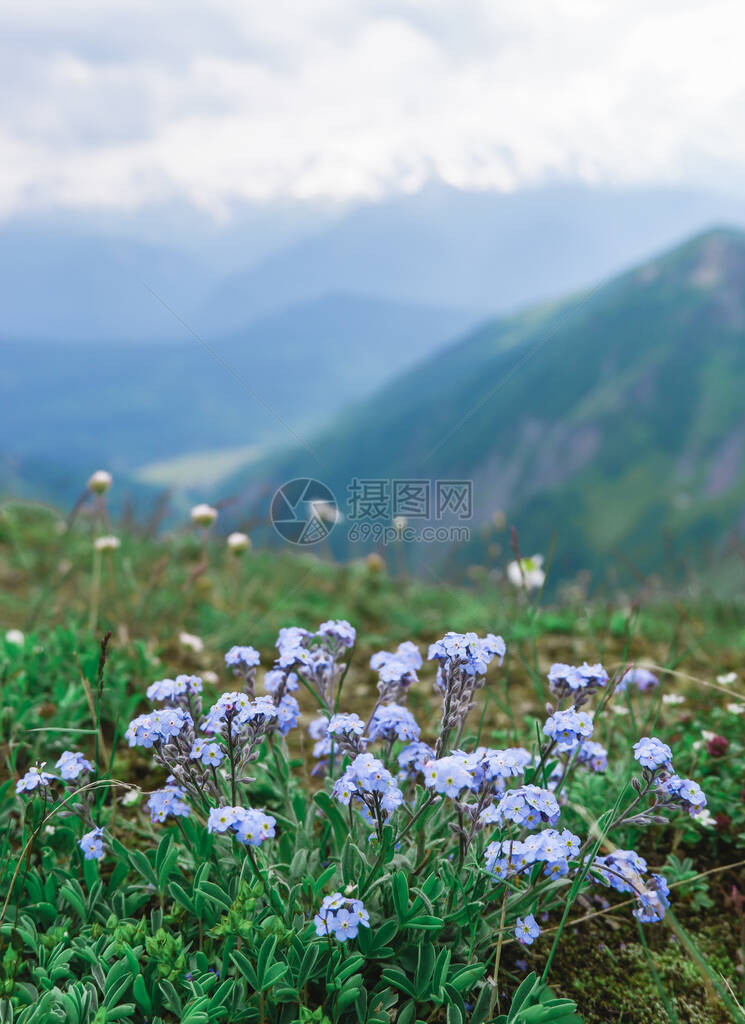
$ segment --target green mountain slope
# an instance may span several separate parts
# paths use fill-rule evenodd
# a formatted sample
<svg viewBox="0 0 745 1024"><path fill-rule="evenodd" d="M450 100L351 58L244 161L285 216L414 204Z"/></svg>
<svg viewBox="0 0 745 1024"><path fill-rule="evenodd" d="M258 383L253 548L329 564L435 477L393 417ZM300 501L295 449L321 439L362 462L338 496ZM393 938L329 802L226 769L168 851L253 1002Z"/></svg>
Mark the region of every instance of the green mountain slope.
<svg viewBox="0 0 745 1024"><path fill-rule="evenodd" d="M745 233L716 229L603 285L590 294L489 324L415 368L309 442L319 458L298 451L261 469L274 483L307 474L327 482L344 507L346 487L353 478L473 479L474 515L471 544L455 553L419 543L411 557L432 564L454 558L473 563L484 558L483 525L500 509L518 528L523 551L546 550L556 534L556 568L561 575L582 569L650 572L664 567L670 551L693 558L745 523Z"/></svg>

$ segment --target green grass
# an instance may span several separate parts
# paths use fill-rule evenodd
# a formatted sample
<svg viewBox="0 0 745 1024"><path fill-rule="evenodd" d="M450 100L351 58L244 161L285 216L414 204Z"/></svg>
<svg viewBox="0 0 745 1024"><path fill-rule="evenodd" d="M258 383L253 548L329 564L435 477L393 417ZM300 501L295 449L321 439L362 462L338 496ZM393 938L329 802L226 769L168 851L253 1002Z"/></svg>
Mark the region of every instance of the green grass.
<svg viewBox="0 0 745 1024"><path fill-rule="evenodd" d="M742 668L745 636L741 603L686 595L660 594L637 608L624 599L596 605L580 599L536 608L478 573L469 589L396 578L376 560L341 566L315 557L260 551L232 557L218 537L206 545L189 529L156 541L141 531L108 526L123 539L120 550L104 558L97 617L91 626L92 536L103 531L83 515L66 531L58 514L42 507L15 504L0 510L0 749L3 759L0 799L12 802L11 779L38 757L53 758L70 745L93 752L96 715L87 691L94 688L102 635L112 632L101 705L104 750L110 753L116 734L140 707L145 687L155 679L181 671L216 672L209 693L229 686L221 655L232 643L254 643L268 664L279 626L293 624L314 627L326 618L345 617L357 627L360 639L344 691L352 706L370 707L374 698L374 679L366 664L372 651L412 638L423 646L449 629L501 632L510 652L503 671L485 693L482 739L494 745L511 741L547 697L542 676L553 661L602 660L610 670L637 659L662 667L662 692L630 699L626 716L607 713L597 724L597 736L622 763L633 737L654 731L674 744L678 769L702 781L712 812L729 818L706 831L684 819L653 833L629 829L616 841L639 846L652 865L662 866L675 851L666 873L675 883L673 908L720 986L742 1001L743 917L732 894L745 891L745 827L744 720L726 710L736 694L745 694L742 678L726 687L716 683L717 674ZM596 904L574 908L551 975L555 993L577 1000L585 1024L721 1023L731 1019L711 979L674 933L661 926L645 929L646 950L625 909L616 914ZM511 989L523 974L522 959L540 973L549 946L543 941L529 952L506 945L503 966ZM151 769L141 754L120 748L113 751L113 775L148 782ZM589 810L602 805L609 780L589 774L575 793ZM702 741L703 728L727 737L730 745L725 757L711 755ZM423 723L437 713L425 690L412 696L412 707ZM188 650L178 639L183 631L200 637L203 650ZM11 626L26 632L22 647L1 639ZM686 703L675 706L661 704L662 693L682 693Z"/></svg>

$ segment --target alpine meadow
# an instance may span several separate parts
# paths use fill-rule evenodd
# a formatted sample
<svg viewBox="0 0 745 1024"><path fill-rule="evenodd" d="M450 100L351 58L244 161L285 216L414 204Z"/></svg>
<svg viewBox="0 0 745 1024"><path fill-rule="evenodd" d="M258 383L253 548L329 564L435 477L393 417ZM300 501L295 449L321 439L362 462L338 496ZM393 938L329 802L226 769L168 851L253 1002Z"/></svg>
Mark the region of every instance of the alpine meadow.
<svg viewBox="0 0 745 1024"><path fill-rule="evenodd" d="M500 0L305 0L136 3L43 0L0 12L0 355L0 1024L745 1024L745 160L737 129L745 114L744 12L738 4L553 0L515 6Z"/></svg>

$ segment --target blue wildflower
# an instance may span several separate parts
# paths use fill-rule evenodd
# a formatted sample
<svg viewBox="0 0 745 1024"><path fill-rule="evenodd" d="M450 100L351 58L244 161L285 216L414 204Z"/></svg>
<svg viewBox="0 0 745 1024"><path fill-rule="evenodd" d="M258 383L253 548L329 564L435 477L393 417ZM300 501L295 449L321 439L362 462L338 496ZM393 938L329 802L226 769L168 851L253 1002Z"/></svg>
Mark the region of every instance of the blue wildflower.
<svg viewBox="0 0 745 1024"><path fill-rule="evenodd" d="M272 669L265 674L264 683L265 688L268 693L273 695L280 691L284 691L293 692L299 688L298 678L296 673L286 671L282 669Z"/></svg>
<svg viewBox="0 0 745 1024"><path fill-rule="evenodd" d="M420 728L411 712L406 708L397 704L381 705L376 709L371 719L368 732L372 742L381 739L387 741L399 740L410 741L418 741L420 734Z"/></svg>
<svg viewBox="0 0 745 1024"><path fill-rule="evenodd" d="M410 743L402 749L398 755L398 763L401 769L411 777L423 772L427 763L434 758L434 751L428 744L419 741Z"/></svg>
<svg viewBox="0 0 745 1024"><path fill-rule="evenodd" d="M616 685L615 692L625 692L629 686L634 686L641 692L645 692L656 688L659 684L659 679L654 673L647 669L642 667L633 667L627 670Z"/></svg>
<svg viewBox="0 0 745 1024"><path fill-rule="evenodd" d="M455 799L464 788L472 788L474 781L474 775L464 764L462 759L454 755L450 755L430 762L425 766L424 777L425 786L451 798Z"/></svg>
<svg viewBox="0 0 745 1024"><path fill-rule="evenodd" d="M48 787L55 778L54 774L43 772L44 764L40 766L32 766L21 779L16 782L16 793L31 792L38 788Z"/></svg>
<svg viewBox="0 0 745 1024"><path fill-rule="evenodd" d="M580 666L574 666L562 663L555 663L548 672L549 687L554 694L561 698L582 691L586 696L608 683L608 674L600 663L591 665L585 662Z"/></svg>
<svg viewBox="0 0 745 1024"><path fill-rule="evenodd" d="M515 935L519 942L524 945L530 945L541 935L541 930L532 914L528 914L523 918L517 918L515 931Z"/></svg>
<svg viewBox="0 0 745 1024"><path fill-rule="evenodd" d="M483 639L473 632L462 634L450 630L443 638L430 645L428 656L429 660L437 660L443 665L458 666L469 673L483 675L492 659L496 656L501 666L506 650L505 642L501 637L489 634Z"/></svg>
<svg viewBox="0 0 745 1024"><path fill-rule="evenodd" d="M278 661L279 668L288 668L299 660L301 652L305 650L308 639L312 636L308 631L299 627L284 627L280 629L276 645L279 654Z"/></svg>
<svg viewBox="0 0 745 1024"><path fill-rule="evenodd" d="M337 892L324 898L318 912L313 919L318 937L332 936L341 942L356 938L360 926L369 927L369 914L361 900L346 897Z"/></svg>
<svg viewBox="0 0 745 1024"><path fill-rule="evenodd" d="M202 692L202 681L200 677L191 675L182 674L173 679L168 678L156 681L149 686L146 692L148 699L159 702L172 701L186 695L195 695Z"/></svg>
<svg viewBox="0 0 745 1024"><path fill-rule="evenodd" d="M554 741L559 752L572 752L581 741L593 735L593 721L592 716L589 712L579 711L574 707L554 712L547 720L543 728L544 733Z"/></svg>
<svg viewBox="0 0 745 1024"><path fill-rule="evenodd" d="M232 734L251 721L259 728L269 720L277 717L277 710L270 696L262 696L252 699L244 693L236 692L229 692L221 695L216 703L210 708L202 728L203 732L215 734L222 731L223 727L227 726Z"/></svg>
<svg viewBox="0 0 745 1024"><path fill-rule="evenodd" d="M234 832L238 840L246 845L259 846L264 840L275 836L276 819L262 810L253 808L245 808L238 806L228 806L212 809L208 815L207 828L210 833L225 834L229 829Z"/></svg>
<svg viewBox="0 0 745 1024"><path fill-rule="evenodd" d="M347 620L328 620L319 626L318 633L325 637L333 638L340 646L348 648L353 647L356 640L356 631Z"/></svg>
<svg viewBox="0 0 745 1024"><path fill-rule="evenodd" d="M235 669L250 669L259 666L260 662L260 656L258 651L251 646L233 646L224 656L226 666Z"/></svg>
<svg viewBox="0 0 745 1024"><path fill-rule="evenodd" d="M331 716L328 722L327 731L328 735L336 737L360 737L364 734L365 728L365 723L356 713L339 713Z"/></svg>
<svg viewBox="0 0 745 1024"><path fill-rule="evenodd" d="M93 772L93 765L84 756L81 752L64 751L55 766L59 772L62 779L68 781L77 779L82 774Z"/></svg>
<svg viewBox="0 0 745 1024"><path fill-rule="evenodd" d="M510 821L525 828L536 828L542 822L546 822L552 825L558 820L560 813L559 805L554 795L548 790L532 785L526 785L517 789L509 790L501 797L496 809L499 822Z"/></svg>
<svg viewBox="0 0 745 1024"><path fill-rule="evenodd" d="M653 771L662 767L671 768L672 758L672 752L669 746L655 737L644 737L635 743L633 747L635 759L644 767Z"/></svg>
<svg viewBox="0 0 745 1024"><path fill-rule="evenodd" d="M300 708L297 700L292 695L285 693L277 706L277 720L280 733L284 736L292 729L297 726L300 715Z"/></svg>
<svg viewBox="0 0 745 1024"><path fill-rule="evenodd" d="M331 795L343 804L348 805L352 802L359 804L365 818L369 822L373 821L372 814L376 814L379 806L386 820L403 801L403 795L392 775L379 760L369 753L361 753L355 757L341 777L334 784Z"/></svg>
<svg viewBox="0 0 745 1024"><path fill-rule="evenodd" d="M607 751L600 743L590 740L585 740L580 745L577 755L577 759L578 763L585 765L591 770L597 772L605 772L607 769Z"/></svg>
<svg viewBox="0 0 745 1024"><path fill-rule="evenodd" d="M643 923L655 923L661 921L670 904L669 898L670 892L666 879L658 874L652 874L646 888L641 892L637 893L638 908L633 911L633 915Z"/></svg>
<svg viewBox="0 0 745 1024"><path fill-rule="evenodd" d="M163 823L168 816L178 817L187 817L190 813L190 807L184 802L185 792L182 787L175 785L167 785L167 786L150 794L147 804L150 814L152 823Z"/></svg>
<svg viewBox="0 0 745 1024"><path fill-rule="evenodd" d="M693 818L707 806L707 799L699 784L693 780L681 778L675 774L660 778L657 788L670 802L679 803Z"/></svg>
<svg viewBox="0 0 745 1024"><path fill-rule="evenodd" d="M191 715L181 707L166 707L135 718L129 725L125 733L125 737L128 741L130 747L139 746L150 748L157 742L167 742L177 736L187 728L193 726Z"/></svg>
<svg viewBox="0 0 745 1024"><path fill-rule="evenodd" d="M197 738L193 743L189 757L194 760L199 760L203 765L216 767L221 764L225 756L225 752L219 744L215 742L210 742L201 738Z"/></svg>
<svg viewBox="0 0 745 1024"><path fill-rule="evenodd" d="M95 827L85 834L78 842L79 847L83 853L86 860L90 860L94 859L99 860L103 858L104 854L104 848L102 839L103 833L103 828Z"/></svg>

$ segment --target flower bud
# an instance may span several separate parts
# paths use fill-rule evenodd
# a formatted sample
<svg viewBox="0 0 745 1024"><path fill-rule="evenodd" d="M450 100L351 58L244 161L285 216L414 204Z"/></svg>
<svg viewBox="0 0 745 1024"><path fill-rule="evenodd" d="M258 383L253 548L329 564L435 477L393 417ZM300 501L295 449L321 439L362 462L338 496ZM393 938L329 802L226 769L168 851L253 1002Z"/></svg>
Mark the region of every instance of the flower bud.
<svg viewBox="0 0 745 1024"><path fill-rule="evenodd" d="M94 544L95 551L112 551L116 550L121 546L121 542L118 537L111 535L105 535L95 539Z"/></svg>
<svg viewBox="0 0 745 1024"><path fill-rule="evenodd" d="M218 515L217 509L205 503L194 506L191 510L190 515L191 520L194 524L205 528L214 524L217 519Z"/></svg>
<svg viewBox="0 0 745 1024"><path fill-rule="evenodd" d="M247 534L240 532L232 532L227 539L227 546L230 551L236 554L240 554L251 548L251 540Z"/></svg>
<svg viewBox="0 0 745 1024"><path fill-rule="evenodd" d="M91 476L88 481L87 488L92 492L99 495L105 494L111 487L113 480L112 474L105 470L97 470Z"/></svg>

